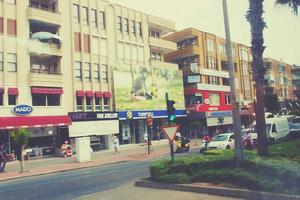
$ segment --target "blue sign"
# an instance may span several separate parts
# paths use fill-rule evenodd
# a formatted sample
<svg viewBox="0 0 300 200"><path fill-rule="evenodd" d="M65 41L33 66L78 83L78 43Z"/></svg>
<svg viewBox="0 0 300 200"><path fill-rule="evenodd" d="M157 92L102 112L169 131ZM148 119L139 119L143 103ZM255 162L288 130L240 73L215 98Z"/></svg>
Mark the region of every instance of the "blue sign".
<svg viewBox="0 0 300 200"><path fill-rule="evenodd" d="M32 114L33 108L31 106L27 105L18 105L14 107L12 111L15 115L25 116L30 114L31 112Z"/></svg>
<svg viewBox="0 0 300 200"><path fill-rule="evenodd" d="M145 118L149 115L153 117L154 118L164 118L168 117L167 111L165 110L152 110L146 111L148 110L144 110L140 111L130 111L131 114L133 119L147 119ZM127 114L129 112L126 111L120 111L119 114L119 119L122 120L129 118L127 116ZM176 116L178 117L182 116L186 116L186 111L184 110L176 110L175 113Z"/></svg>

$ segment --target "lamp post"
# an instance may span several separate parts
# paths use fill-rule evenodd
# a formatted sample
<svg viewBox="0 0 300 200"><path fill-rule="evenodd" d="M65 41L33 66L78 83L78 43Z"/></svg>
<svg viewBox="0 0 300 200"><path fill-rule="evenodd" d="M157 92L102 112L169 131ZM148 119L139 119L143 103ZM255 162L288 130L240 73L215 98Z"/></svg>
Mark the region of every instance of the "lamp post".
<svg viewBox="0 0 300 200"><path fill-rule="evenodd" d="M224 24L225 28L226 42L226 52L228 60L229 71L230 83L230 95L232 106L233 126L234 135L235 141L235 154L236 164L239 165L243 158L242 138L241 133L241 118L239 108L239 103L237 102L235 92L236 90L234 72L235 74L232 53L232 48L230 35L230 31L228 15L227 6L227 0L222 0L223 4Z"/></svg>

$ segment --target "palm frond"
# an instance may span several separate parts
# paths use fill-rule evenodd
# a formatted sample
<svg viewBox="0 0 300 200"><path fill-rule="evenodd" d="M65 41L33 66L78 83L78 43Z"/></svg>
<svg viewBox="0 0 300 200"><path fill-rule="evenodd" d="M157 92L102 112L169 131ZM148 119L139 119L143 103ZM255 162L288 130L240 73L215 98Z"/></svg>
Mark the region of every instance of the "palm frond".
<svg viewBox="0 0 300 200"><path fill-rule="evenodd" d="M280 4L283 5L288 4L290 8L291 7L292 8L292 12L296 15L298 15L298 8L300 5L300 0L276 0L276 4Z"/></svg>

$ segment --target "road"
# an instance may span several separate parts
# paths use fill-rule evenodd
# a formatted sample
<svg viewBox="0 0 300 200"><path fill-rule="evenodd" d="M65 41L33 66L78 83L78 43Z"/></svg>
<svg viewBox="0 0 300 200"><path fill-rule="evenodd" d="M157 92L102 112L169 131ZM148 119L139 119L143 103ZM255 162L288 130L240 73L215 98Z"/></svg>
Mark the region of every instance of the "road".
<svg viewBox="0 0 300 200"><path fill-rule="evenodd" d="M147 193L150 197L154 189L141 188L137 188L132 185L134 181L143 177L149 177L149 172L148 168L151 161L133 161L110 165L107 165L79 170L58 173L54 174L7 181L0 182L0 200L48 200L91 199L126 199L130 200L137 199L143 199L139 194ZM175 195L174 191L169 191L171 195L163 200L174 199L179 199L180 195ZM157 194L158 198L160 197L158 194L162 193L167 194L168 192L160 189ZM207 199L226 199L223 197L221 198L204 198ZM189 193L188 194L180 193L183 195L193 195ZM201 194L192 194L196 196ZM112 192L114 191L119 191L116 193Z"/></svg>

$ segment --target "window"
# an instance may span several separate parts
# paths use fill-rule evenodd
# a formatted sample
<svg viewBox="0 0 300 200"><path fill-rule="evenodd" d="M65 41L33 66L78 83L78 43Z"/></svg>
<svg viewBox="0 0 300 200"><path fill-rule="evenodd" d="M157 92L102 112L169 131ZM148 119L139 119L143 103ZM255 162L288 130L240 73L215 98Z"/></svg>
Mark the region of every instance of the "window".
<svg viewBox="0 0 300 200"><path fill-rule="evenodd" d="M75 32L74 35L74 47L76 52L81 52L81 37L80 33Z"/></svg>
<svg viewBox="0 0 300 200"><path fill-rule="evenodd" d="M84 37L83 36L84 49L85 54L86 53L90 53L90 36L85 34L83 35Z"/></svg>
<svg viewBox="0 0 300 200"><path fill-rule="evenodd" d="M248 79L246 78L244 78L243 81L244 85L244 89L249 91L250 89L250 83Z"/></svg>
<svg viewBox="0 0 300 200"><path fill-rule="evenodd" d="M243 76L248 76L249 74L248 63L244 62L242 62Z"/></svg>
<svg viewBox="0 0 300 200"><path fill-rule="evenodd" d="M8 95L8 105L16 105L17 103L17 95Z"/></svg>
<svg viewBox="0 0 300 200"><path fill-rule="evenodd" d="M60 106L60 94L32 94L32 105L35 106Z"/></svg>
<svg viewBox="0 0 300 200"><path fill-rule="evenodd" d="M226 54L226 48L224 44L222 44L218 47L220 47L220 53L222 54Z"/></svg>
<svg viewBox="0 0 300 200"><path fill-rule="evenodd" d="M16 30L17 32L16 27L16 20L10 19L8 19L7 22L7 31L8 35L16 35Z"/></svg>
<svg viewBox="0 0 300 200"><path fill-rule="evenodd" d="M150 56L151 60L162 61L162 57L160 52L151 51L151 58Z"/></svg>
<svg viewBox="0 0 300 200"><path fill-rule="evenodd" d="M101 68L101 70L102 80L106 83L108 83L108 66L103 64Z"/></svg>
<svg viewBox="0 0 300 200"><path fill-rule="evenodd" d="M93 73L94 81L96 82L100 82L99 66L99 65L100 64L93 64Z"/></svg>
<svg viewBox="0 0 300 200"><path fill-rule="evenodd" d="M80 22L80 16L79 5L75 4L73 4L73 18L74 22L79 24Z"/></svg>
<svg viewBox="0 0 300 200"><path fill-rule="evenodd" d="M109 110L110 106L110 99L105 97L104 98L104 110Z"/></svg>
<svg viewBox="0 0 300 200"><path fill-rule="evenodd" d="M199 56L195 55L196 56L190 56L183 58L179 60L177 60L177 62L179 66L179 68L181 68L187 66L191 66L192 63L196 63L198 67L199 63L198 65L200 58L199 60Z"/></svg>
<svg viewBox="0 0 300 200"><path fill-rule="evenodd" d="M90 63L84 63L85 67L84 65L85 75L85 80L88 82L92 81L91 80L91 67Z"/></svg>
<svg viewBox="0 0 300 200"><path fill-rule="evenodd" d="M88 97L87 95L86 100L86 111L92 111L92 97Z"/></svg>
<svg viewBox="0 0 300 200"><path fill-rule="evenodd" d="M82 69L81 62L75 62L75 77L77 81L82 81Z"/></svg>
<svg viewBox="0 0 300 200"><path fill-rule="evenodd" d="M131 20L131 33L135 35L136 35L136 22L133 20Z"/></svg>
<svg viewBox="0 0 300 200"><path fill-rule="evenodd" d="M95 54L99 54L99 38L94 36L92 38L92 53Z"/></svg>
<svg viewBox="0 0 300 200"><path fill-rule="evenodd" d="M137 30L138 28L137 32L138 30L137 34L140 36L142 36L142 23L140 22L137 23Z"/></svg>
<svg viewBox="0 0 300 200"><path fill-rule="evenodd" d="M100 11L100 21L99 19L100 23L100 29L104 30L105 28L105 12Z"/></svg>
<svg viewBox="0 0 300 200"><path fill-rule="evenodd" d="M4 34L3 33L3 19L4 18L0 17L0 33Z"/></svg>
<svg viewBox="0 0 300 200"><path fill-rule="evenodd" d="M17 61L16 54L14 53L8 53L7 56L7 71L10 72L16 72L17 70Z"/></svg>
<svg viewBox="0 0 300 200"><path fill-rule="evenodd" d="M10 4L16 4L16 0L7 0L7 3Z"/></svg>
<svg viewBox="0 0 300 200"><path fill-rule="evenodd" d="M207 50L211 52L215 52L215 50L214 41L210 39L207 39Z"/></svg>
<svg viewBox="0 0 300 200"><path fill-rule="evenodd" d="M241 49L241 60L249 61L248 55L248 51L245 49Z"/></svg>
<svg viewBox="0 0 300 200"><path fill-rule="evenodd" d="M101 98L97 97L95 97L95 111L100 111L101 109Z"/></svg>
<svg viewBox="0 0 300 200"><path fill-rule="evenodd" d="M3 71L3 52L0 52L0 71Z"/></svg>
<svg viewBox="0 0 300 200"><path fill-rule="evenodd" d="M128 18L124 18L124 32L129 33L129 22Z"/></svg>
<svg viewBox="0 0 300 200"><path fill-rule="evenodd" d="M97 10L92 9L91 12L92 12L91 15L91 24L93 27L97 27L98 22L97 21Z"/></svg>
<svg viewBox="0 0 300 200"><path fill-rule="evenodd" d="M215 76L208 76L208 84L220 85L219 84L219 78Z"/></svg>
<svg viewBox="0 0 300 200"><path fill-rule="evenodd" d="M231 104L230 94L229 96L229 94L225 94L225 104L227 105Z"/></svg>
<svg viewBox="0 0 300 200"><path fill-rule="evenodd" d="M150 37L159 38L160 38L160 32L155 30L150 30L150 34L149 32Z"/></svg>
<svg viewBox="0 0 300 200"><path fill-rule="evenodd" d="M88 19L89 21L88 16L88 8L86 7L82 7L82 24L84 25L88 25L89 22Z"/></svg>
<svg viewBox="0 0 300 200"><path fill-rule="evenodd" d="M219 106L220 104L220 95L218 94L209 94L210 104L210 106Z"/></svg>
<svg viewBox="0 0 300 200"><path fill-rule="evenodd" d="M185 98L185 102L186 100L187 105L196 104L203 104L203 98L202 94L197 93L194 95L187 95Z"/></svg>
<svg viewBox="0 0 300 200"><path fill-rule="evenodd" d="M191 38L187 38L178 42L177 43L177 48L180 49L184 48L188 46L195 45L197 45L197 37L193 37Z"/></svg>
<svg viewBox="0 0 300 200"><path fill-rule="evenodd" d="M3 94L0 90L0 106L3 106L4 105L3 100Z"/></svg>
<svg viewBox="0 0 300 200"><path fill-rule="evenodd" d="M83 111L83 97L78 97L77 95L76 100L76 107L77 111Z"/></svg>
<svg viewBox="0 0 300 200"><path fill-rule="evenodd" d="M122 20L121 16L117 16L117 30L120 32L122 32Z"/></svg>
<svg viewBox="0 0 300 200"><path fill-rule="evenodd" d="M229 86L230 84L229 78L222 78L223 82L223 85Z"/></svg>
<svg viewBox="0 0 300 200"><path fill-rule="evenodd" d="M209 69L215 69L216 70L217 69L216 58L212 57L208 57L208 65Z"/></svg>
<svg viewBox="0 0 300 200"><path fill-rule="evenodd" d="M107 56L107 40L105 39L101 39L100 44L100 50L101 56Z"/></svg>

